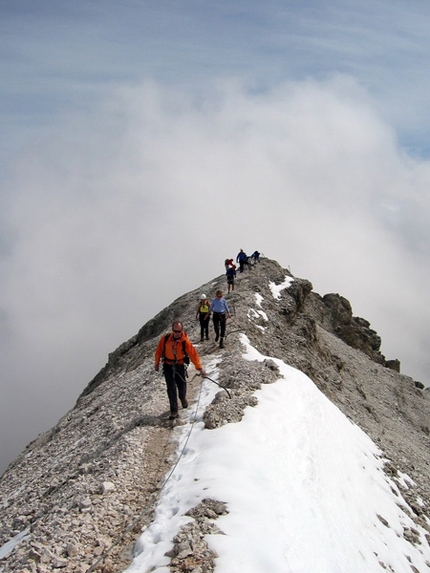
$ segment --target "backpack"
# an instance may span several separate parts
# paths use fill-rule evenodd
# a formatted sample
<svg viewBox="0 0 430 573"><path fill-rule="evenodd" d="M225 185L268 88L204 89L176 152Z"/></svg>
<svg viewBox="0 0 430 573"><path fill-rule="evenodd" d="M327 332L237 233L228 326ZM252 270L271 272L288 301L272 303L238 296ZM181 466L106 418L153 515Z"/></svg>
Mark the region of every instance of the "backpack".
<svg viewBox="0 0 430 573"><path fill-rule="evenodd" d="M182 342L182 349L184 356L184 362L185 366L190 364L190 359L186 351L186 343L185 338ZM167 333L164 338L163 353L163 361L165 357L165 349L167 341L171 334L172 333Z"/></svg>
<svg viewBox="0 0 430 573"><path fill-rule="evenodd" d="M202 313L206 314L209 312L210 304L203 301L201 301L198 308L199 312Z"/></svg>

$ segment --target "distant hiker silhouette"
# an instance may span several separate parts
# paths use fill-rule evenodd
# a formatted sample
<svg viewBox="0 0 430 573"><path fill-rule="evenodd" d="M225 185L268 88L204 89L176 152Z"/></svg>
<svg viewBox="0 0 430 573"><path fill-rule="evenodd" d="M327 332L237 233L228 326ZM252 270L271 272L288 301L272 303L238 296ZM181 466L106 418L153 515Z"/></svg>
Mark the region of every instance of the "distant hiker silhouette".
<svg viewBox="0 0 430 573"><path fill-rule="evenodd" d="M255 265L255 261L253 257L251 256L250 255L247 259L246 263L248 267L249 270L253 270Z"/></svg>
<svg viewBox="0 0 430 573"><path fill-rule="evenodd" d="M234 265L233 258L229 259L225 259L225 270L227 271L229 267L236 269L236 265Z"/></svg>
<svg viewBox="0 0 430 573"><path fill-rule="evenodd" d="M233 267L228 267L226 272L228 289L228 293L230 293L230 288L233 292L235 286L234 282L236 275L236 268L234 264Z"/></svg>
<svg viewBox="0 0 430 573"><path fill-rule="evenodd" d="M244 249L240 249L240 251L237 256L235 261L239 263L239 272L242 273L244 269L244 266L247 262L247 258L248 258L246 254L243 250Z"/></svg>

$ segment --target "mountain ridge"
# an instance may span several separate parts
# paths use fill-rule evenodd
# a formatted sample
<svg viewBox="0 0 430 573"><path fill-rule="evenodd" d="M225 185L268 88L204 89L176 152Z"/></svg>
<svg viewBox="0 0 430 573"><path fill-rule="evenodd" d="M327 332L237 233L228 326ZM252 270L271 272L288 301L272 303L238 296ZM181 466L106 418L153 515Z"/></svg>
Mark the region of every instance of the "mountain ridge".
<svg viewBox="0 0 430 573"><path fill-rule="evenodd" d="M56 426L32 441L1 477L3 524L1 528L0 546L26 530L30 537L18 540L11 552L0 561L3 573L18 569L42 572L54 568L82 572L98 567L106 572L122 570L130 560L133 546L139 530L150 522L164 474L172 464L174 446L165 420L168 404L163 380L153 371L153 354L159 338L176 318L182 319L192 340L198 342L198 326L193 319L200 292L210 295L225 285L225 275L220 276L180 297L144 325L139 332L110 354L107 363L81 393L74 408L63 417ZM371 437L387 455L386 471L395 476L406 472L416 484L404 493L418 523L428 530L430 495L427 477L429 469L429 393L421 384L398 372L399 362L386 360L380 352L380 339L367 321L353 316L350 303L338 294L321 296L313 292L310 281L297 278L271 259L263 259L254 269L238 275L236 290L228 299L234 315L227 328L226 348L219 359L220 384L230 389L232 400L222 391L205 413L206 427L212 429L241 420L245 407L255 405L254 391L263 383L276 380L276 369L272 363L251 363L243 360L239 336L244 333L262 354L278 357L308 375L322 392L345 414ZM203 363L219 351L212 343L198 346ZM270 285L282 285L288 277L288 283L275 298ZM191 369L190 397L197 392L196 380Z"/></svg>

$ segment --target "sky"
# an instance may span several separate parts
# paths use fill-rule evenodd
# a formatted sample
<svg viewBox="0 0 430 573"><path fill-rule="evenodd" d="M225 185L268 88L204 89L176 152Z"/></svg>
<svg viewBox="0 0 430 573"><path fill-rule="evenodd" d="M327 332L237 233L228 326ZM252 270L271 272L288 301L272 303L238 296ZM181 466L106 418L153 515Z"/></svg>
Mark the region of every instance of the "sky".
<svg viewBox="0 0 430 573"><path fill-rule="evenodd" d="M229 573L240 569L248 572L299 573L312 571L316 573L381 573L381 561L387 570L402 573L414 566L417 571L428 570L430 551L423 527L419 532L421 545L413 546L403 538L403 529L415 527L407 513L413 514L403 498L398 484L382 471L386 459L369 437L322 394L305 374L273 357L280 370L280 379L257 390L258 406L247 408L241 422L227 425L215 430L204 430L203 411L220 389L209 380L205 380L198 398L187 413L181 412L184 424L174 429L177 446L177 460L165 477L154 520L137 541L134 559L126 573L168 573L169 558L164 555L173 548L172 540L183 526L191 520L185 513L206 498L225 502L229 513L213 521L225 533L206 536L209 547L218 554L215 564L217 573ZM247 361L268 359L250 345L246 335L241 335ZM218 357L214 357L206 367L209 377L216 381ZM408 474L399 474L399 484L408 490L413 483Z"/></svg>
<svg viewBox="0 0 430 573"><path fill-rule="evenodd" d="M109 353L136 333L143 324L179 296L222 274L224 258L235 257L239 249L262 252L298 277L310 280L318 293L336 292L350 300L355 315L365 318L382 338L382 351L388 359L399 358L403 372L429 386L430 307L427 303L430 278L430 149L429 10L424 1L305 2L203 1L113 2L0 0L0 350L0 473L37 434L50 428L73 406L80 392L105 364Z"/></svg>

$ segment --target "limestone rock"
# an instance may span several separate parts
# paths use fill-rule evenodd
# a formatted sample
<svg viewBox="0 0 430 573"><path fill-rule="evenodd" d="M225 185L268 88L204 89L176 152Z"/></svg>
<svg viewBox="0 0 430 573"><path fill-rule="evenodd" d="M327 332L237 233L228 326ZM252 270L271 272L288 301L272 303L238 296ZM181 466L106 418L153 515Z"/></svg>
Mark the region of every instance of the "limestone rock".
<svg viewBox="0 0 430 573"><path fill-rule="evenodd" d="M159 337L168 331L174 318L181 318L192 341L199 342L199 332L194 313L201 292L212 293L225 287L225 276L221 275L179 298L143 326L138 333L109 355L107 363L79 396L75 407L64 415L53 428L37 437L11 465L0 479L0 546L19 536L13 550L0 561L0 573L24 572L41 573L56 570L67 573L94 571L108 573L124 570L132 558L134 545L142 529L150 524L163 477L171 466L175 447L166 423L167 402L164 380L153 369L153 356ZM227 296L235 316L228 322L225 348L217 361L219 392L204 416L206 427L213 431L223 424L240 422L246 408L257 405L256 390L279 379L278 359L306 373L327 397L376 442L391 462L384 468L395 478L406 472L415 484L402 494L411 506L414 521L430 532L430 486L427 472L430 465L429 426L430 393L423 385L399 373L396 361L386 361L379 351L380 339L367 320L353 316L351 304L338 294L318 295L309 281L295 277L271 259L262 259L261 263L238 277L235 292ZM204 540L206 534L222 534L215 522L229 509L221 500L205 500L187 513L191 520L173 539L170 572L214 572L215 555ZM254 347L265 357L262 362L243 359L242 336L246 336ZM210 343L198 347L204 366L219 349ZM275 299L269 284L282 285L288 276L292 281ZM417 542L413 527L403 533L411 543ZM189 384L189 401L197 392L198 384Z"/></svg>

